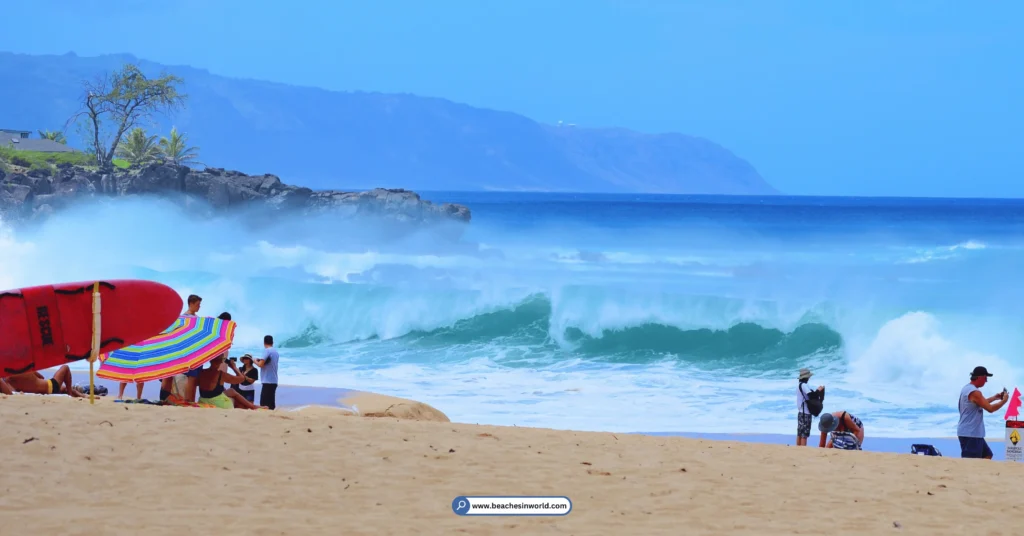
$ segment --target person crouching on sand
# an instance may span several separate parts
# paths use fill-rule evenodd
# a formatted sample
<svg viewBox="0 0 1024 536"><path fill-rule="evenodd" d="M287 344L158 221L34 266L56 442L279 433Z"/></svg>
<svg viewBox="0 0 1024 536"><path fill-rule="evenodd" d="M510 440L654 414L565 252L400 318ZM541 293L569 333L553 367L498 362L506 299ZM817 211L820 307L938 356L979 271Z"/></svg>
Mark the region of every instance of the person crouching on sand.
<svg viewBox="0 0 1024 536"><path fill-rule="evenodd" d="M48 380L36 371L31 371L7 377L8 384L16 391L37 394L67 394L73 397L81 397L86 396L73 387L71 371L67 365L62 365L54 374L52 378Z"/></svg>
<svg viewBox="0 0 1024 536"><path fill-rule="evenodd" d="M862 450L864 438L864 427L862 421L855 416L844 410L831 413L823 413L820 418L818 428L821 433L819 447L824 448L833 448L845 450ZM831 439L826 442L827 435L831 433Z"/></svg>
<svg viewBox="0 0 1024 536"><path fill-rule="evenodd" d="M234 362L226 361L226 353L213 359L208 368L203 369L199 377L199 404L210 404L222 409L232 409L236 408L249 409L259 409L233 389L224 389L224 383L237 384L241 383L244 379ZM233 373L228 372L229 367Z"/></svg>
<svg viewBox="0 0 1024 536"><path fill-rule="evenodd" d="M797 392L798 412L798 418L797 437L796 442L797 446L806 446L810 434L813 416L811 412L808 408L809 393L814 392L809 389L808 383L809 379L813 376L813 372L806 368L802 368L799 373L799 379ZM824 386L819 386L816 391L824 392Z"/></svg>

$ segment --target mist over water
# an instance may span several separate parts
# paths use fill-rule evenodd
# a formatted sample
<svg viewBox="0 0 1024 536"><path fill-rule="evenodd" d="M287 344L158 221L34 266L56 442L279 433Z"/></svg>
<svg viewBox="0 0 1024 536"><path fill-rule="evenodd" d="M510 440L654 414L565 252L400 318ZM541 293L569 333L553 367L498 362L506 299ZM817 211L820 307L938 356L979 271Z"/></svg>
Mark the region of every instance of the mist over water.
<svg viewBox="0 0 1024 536"><path fill-rule="evenodd" d="M847 409L863 419L869 435L954 435L957 393L973 367L982 363L996 374L986 392L1017 385L1022 338L1018 320L1024 289L1018 278L1024 265L1024 202L981 200L886 200L460 193L435 195L439 201L465 202L473 211L473 221L462 234L447 226L411 230L380 220L233 212L204 220L166 200L128 199L77 206L37 226L14 229L0 223L0 289L101 278L142 277L204 297L202 315L230 311L239 325L234 353L258 350L264 334L273 334L282 350L282 383L363 389L421 400L438 407L456 421L618 431L794 432L796 370L807 365L817 373L811 383L828 385L827 410ZM999 436L998 417L990 417L989 432Z"/></svg>

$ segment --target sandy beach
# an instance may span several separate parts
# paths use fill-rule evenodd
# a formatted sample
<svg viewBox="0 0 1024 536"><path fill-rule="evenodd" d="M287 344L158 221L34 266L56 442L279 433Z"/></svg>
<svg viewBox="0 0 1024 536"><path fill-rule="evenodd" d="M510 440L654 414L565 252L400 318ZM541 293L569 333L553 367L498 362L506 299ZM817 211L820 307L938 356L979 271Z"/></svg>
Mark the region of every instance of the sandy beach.
<svg viewBox="0 0 1024 536"><path fill-rule="evenodd" d="M61 396L13 395L0 399L4 431L0 443L7 458L0 480L0 512L5 526L27 527L39 534L160 534L205 532L227 534L816 534L910 533L914 534L1011 533L1018 500L1012 491L1024 475L1024 465L867 452L842 452L724 441L476 425L379 417L361 417L320 405L297 411L235 411L119 404L107 396L94 404ZM466 517L453 514L451 500L459 495L545 495L570 497L574 506L565 517Z"/></svg>

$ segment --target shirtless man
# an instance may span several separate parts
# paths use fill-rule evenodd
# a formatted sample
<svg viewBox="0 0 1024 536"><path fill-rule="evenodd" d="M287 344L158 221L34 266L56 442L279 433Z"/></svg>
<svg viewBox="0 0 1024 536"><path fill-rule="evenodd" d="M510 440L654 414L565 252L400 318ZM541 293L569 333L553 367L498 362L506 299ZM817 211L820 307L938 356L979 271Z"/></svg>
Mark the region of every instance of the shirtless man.
<svg viewBox="0 0 1024 536"><path fill-rule="evenodd" d="M36 371L32 371L10 376L5 380L15 391L39 394L67 394L73 397L81 397L86 396L73 387L71 371L67 365L62 365L56 372L51 379L46 379Z"/></svg>
<svg viewBox="0 0 1024 536"><path fill-rule="evenodd" d="M188 402L195 402L195 396L197 388L200 369L198 369L184 373L187 378L186 398ZM202 297L192 294L187 297L187 303L188 309L181 315L195 317L201 307ZM174 377L164 378L161 382L159 398L164 401L173 391ZM138 388L138 393L142 392L141 383Z"/></svg>

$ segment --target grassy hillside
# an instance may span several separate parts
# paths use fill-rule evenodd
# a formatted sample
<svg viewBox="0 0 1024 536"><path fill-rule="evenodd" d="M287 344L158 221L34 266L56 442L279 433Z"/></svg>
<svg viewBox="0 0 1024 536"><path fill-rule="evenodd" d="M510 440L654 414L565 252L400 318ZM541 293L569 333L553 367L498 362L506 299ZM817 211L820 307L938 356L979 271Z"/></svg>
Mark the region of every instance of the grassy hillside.
<svg viewBox="0 0 1024 536"><path fill-rule="evenodd" d="M83 166L92 166L96 164L93 157L82 152L66 153L52 153L22 150L0 147L0 169L10 172L10 166L16 166L27 169L40 168L55 170L58 164L69 164Z"/></svg>

